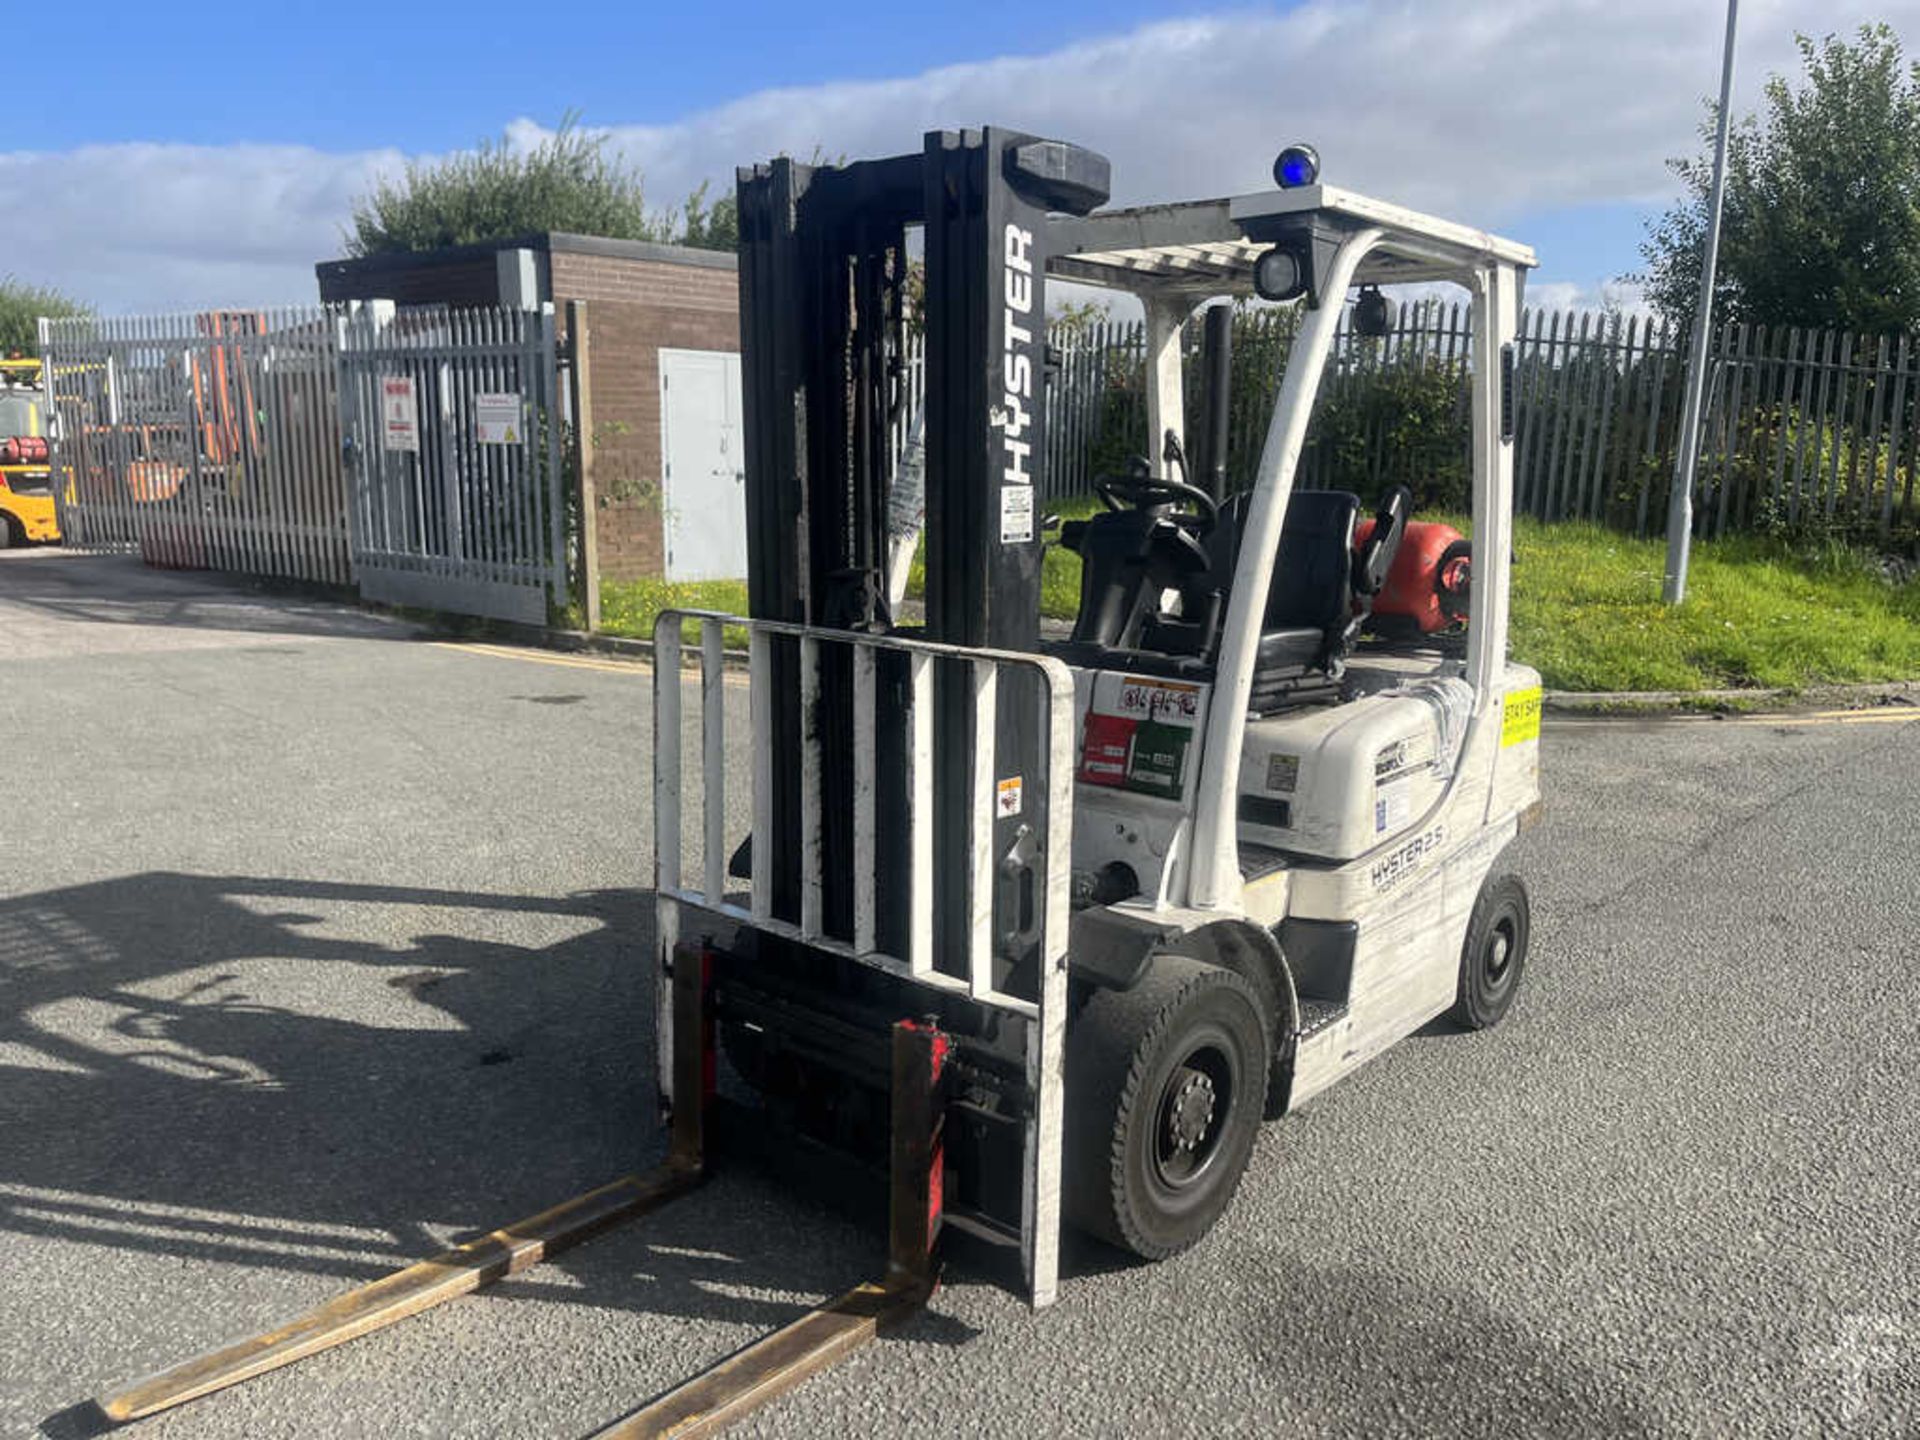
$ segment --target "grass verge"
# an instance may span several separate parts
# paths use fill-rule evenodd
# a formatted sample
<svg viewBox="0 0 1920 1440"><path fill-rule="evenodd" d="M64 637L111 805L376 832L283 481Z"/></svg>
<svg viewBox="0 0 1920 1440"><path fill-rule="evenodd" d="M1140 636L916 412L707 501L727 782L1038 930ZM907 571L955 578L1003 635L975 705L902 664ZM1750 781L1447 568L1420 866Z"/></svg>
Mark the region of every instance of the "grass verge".
<svg viewBox="0 0 1920 1440"><path fill-rule="evenodd" d="M705 610L743 616L748 610L748 592L745 580L669 581L655 577L626 582L603 582L601 586L601 631L611 635L652 640L657 617L665 610ZM730 648L745 648L749 640L743 627L727 626L724 641ZM700 626L690 622L682 627L684 640L698 642Z"/></svg>
<svg viewBox="0 0 1920 1440"><path fill-rule="evenodd" d="M1512 651L1516 659L1539 668L1549 688L1580 691L1614 691L1776 688L1920 678L1920 584L1892 585L1867 556L1839 545L1795 548L1781 541L1745 536L1698 544L1693 552L1687 604L1671 609L1660 602L1664 541L1636 539L1587 523L1540 524L1523 518L1516 527ZM645 580L602 585L603 626L609 633L650 638L655 617L665 608L691 608L743 613L747 602L745 582ZM1042 614L1070 620L1078 607L1079 557L1049 544L1042 565ZM907 593L916 601L923 592L924 568L917 557ZM1090 513L1091 503L1069 507L1069 516ZM743 645L745 636L729 631L728 644Z"/></svg>
<svg viewBox="0 0 1920 1440"><path fill-rule="evenodd" d="M1920 585L1892 585L1870 557L1838 545L1798 548L1777 540L1742 535L1696 545L1690 562L1688 600L1672 608L1659 600L1666 553L1664 539L1637 540L1584 522L1547 526L1525 521L1517 527L1512 644L1515 657L1538 668L1551 688L1592 691L1677 690L1760 687L1798 689L1815 685L1920 678Z"/></svg>

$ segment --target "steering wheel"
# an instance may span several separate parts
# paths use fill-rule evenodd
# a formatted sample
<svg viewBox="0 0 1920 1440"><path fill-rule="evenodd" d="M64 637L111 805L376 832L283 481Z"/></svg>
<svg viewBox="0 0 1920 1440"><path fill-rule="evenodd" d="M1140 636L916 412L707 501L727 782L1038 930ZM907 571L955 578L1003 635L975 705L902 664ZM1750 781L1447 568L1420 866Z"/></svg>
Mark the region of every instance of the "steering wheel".
<svg viewBox="0 0 1920 1440"><path fill-rule="evenodd" d="M1094 482L1095 492L1111 511L1118 512L1126 508L1146 509L1156 505L1186 501L1197 512L1191 516L1199 533L1204 534L1213 528L1218 518L1218 503L1203 490L1186 483L1142 473L1102 477Z"/></svg>

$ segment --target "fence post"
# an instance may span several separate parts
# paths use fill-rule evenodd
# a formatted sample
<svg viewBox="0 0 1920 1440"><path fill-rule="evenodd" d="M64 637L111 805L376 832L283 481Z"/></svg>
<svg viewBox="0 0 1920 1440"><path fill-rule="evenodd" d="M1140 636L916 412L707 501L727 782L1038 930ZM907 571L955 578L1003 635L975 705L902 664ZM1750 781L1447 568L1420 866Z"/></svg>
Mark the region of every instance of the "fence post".
<svg viewBox="0 0 1920 1440"><path fill-rule="evenodd" d="M575 468L579 520L578 567L584 628L591 634L601 626L599 574L597 550L597 487L594 471L594 449L590 365L590 326L588 302L570 299L566 306L570 361L569 372L570 407L574 425Z"/></svg>
<svg viewBox="0 0 1920 1440"><path fill-rule="evenodd" d="M541 390L547 413L545 440L547 484L546 504L550 520L550 564L554 585L553 604L564 607L568 585L565 527L565 488L560 427L560 392L558 368L558 323L553 302L543 302L537 315L526 317L538 323L527 327L538 337L539 361L532 371L541 377Z"/></svg>

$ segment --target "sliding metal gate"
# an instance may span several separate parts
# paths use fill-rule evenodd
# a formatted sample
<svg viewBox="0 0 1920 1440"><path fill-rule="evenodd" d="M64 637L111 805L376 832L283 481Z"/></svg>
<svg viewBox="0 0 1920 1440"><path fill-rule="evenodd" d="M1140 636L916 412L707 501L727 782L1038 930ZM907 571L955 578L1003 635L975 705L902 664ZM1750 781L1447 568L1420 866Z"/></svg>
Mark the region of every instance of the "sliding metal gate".
<svg viewBox="0 0 1920 1440"><path fill-rule="evenodd" d="M375 300L336 317L340 366L340 419L349 479L349 529L354 568L363 597L387 602L543 625L567 601L565 504L553 310L401 310Z"/></svg>

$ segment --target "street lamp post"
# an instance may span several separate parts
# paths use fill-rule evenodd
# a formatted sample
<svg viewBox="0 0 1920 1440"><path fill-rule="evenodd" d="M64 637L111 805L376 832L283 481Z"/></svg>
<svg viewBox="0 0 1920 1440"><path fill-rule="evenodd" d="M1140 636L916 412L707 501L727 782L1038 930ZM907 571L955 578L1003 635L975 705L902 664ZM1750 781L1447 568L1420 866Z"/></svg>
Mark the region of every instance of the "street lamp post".
<svg viewBox="0 0 1920 1440"><path fill-rule="evenodd" d="M1685 599L1692 519L1692 496L1698 456L1700 423L1729 138L1730 106L1738 0L1728 0L1714 163L1709 195L1707 228L1703 248L1700 287L1687 370L1685 396L1668 520L1668 547L1662 600L1677 605Z"/></svg>

